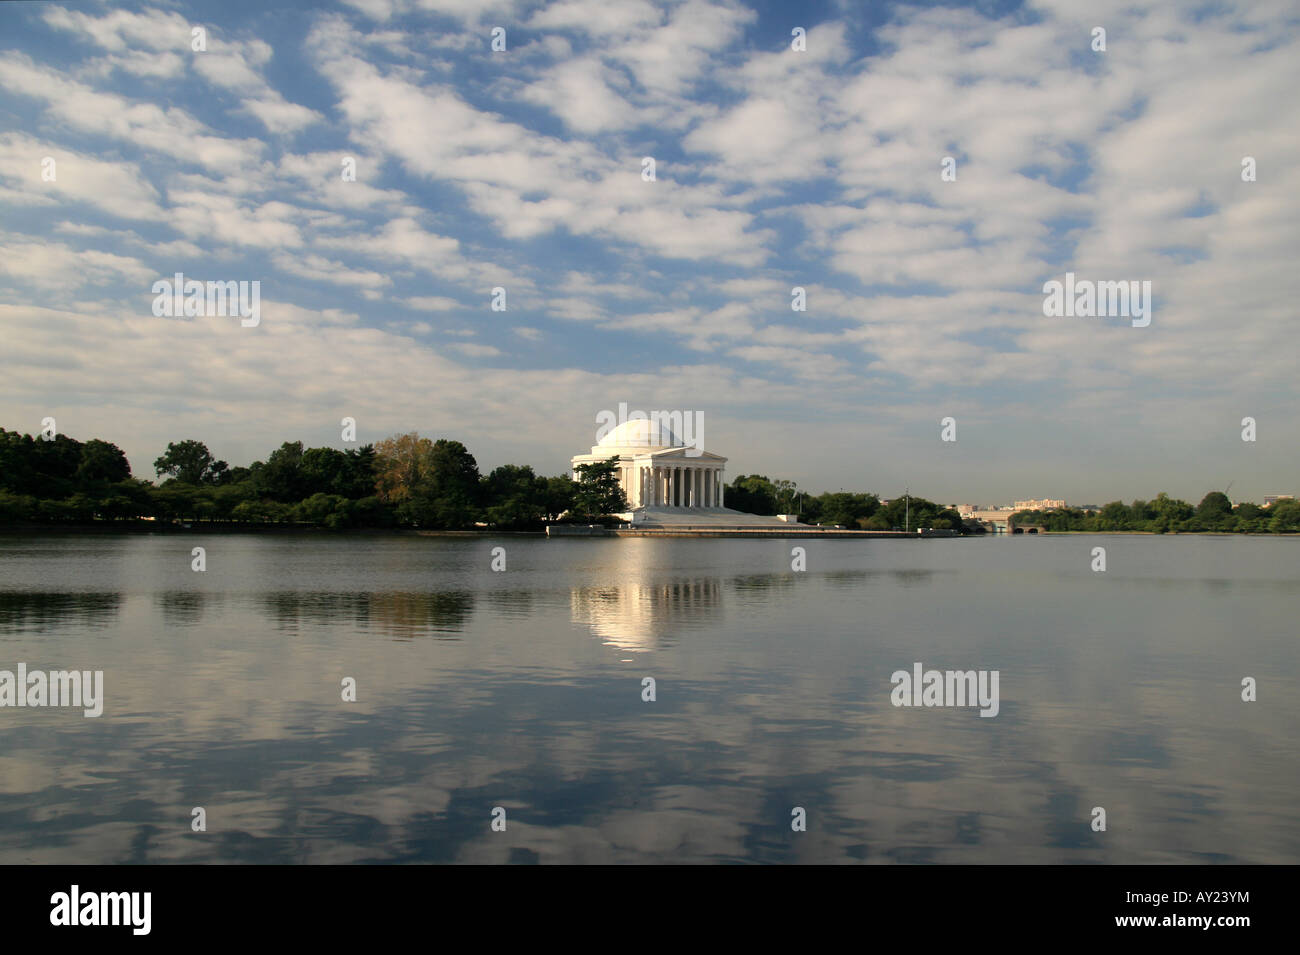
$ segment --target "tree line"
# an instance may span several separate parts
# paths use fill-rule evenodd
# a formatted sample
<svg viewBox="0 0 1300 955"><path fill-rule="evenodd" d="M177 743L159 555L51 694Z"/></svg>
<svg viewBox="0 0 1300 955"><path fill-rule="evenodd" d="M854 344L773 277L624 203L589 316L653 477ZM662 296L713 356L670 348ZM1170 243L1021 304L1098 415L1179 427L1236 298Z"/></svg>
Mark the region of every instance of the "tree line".
<svg viewBox="0 0 1300 955"><path fill-rule="evenodd" d="M908 530L920 528L955 530L964 533L983 533L983 528L973 524L968 527L956 511L920 497L907 495L884 502L875 494L841 491L810 495L800 491L794 482L786 480L773 481L762 475L739 475L725 491L724 504L729 507L755 514L797 513L803 523L840 526L852 529L881 530Z"/></svg>
<svg viewBox="0 0 1300 955"><path fill-rule="evenodd" d="M1130 505L1114 500L1093 513L1074 508L1017 512L1012 519L1017 524L1039 524L1052 531L1113 532L1136 531L1156 533L1200 532L1251 533L1300 533L1300 501L1285 498L1267 507L1248 502L1233 505L1224 492L1213 491L1206 494L1197 507L1161 492L1154 500L1134 500Z"/></svg>
<svg viewBox="0 0 1300 955"><path fill-rule="evenodd" d="M122 449L98 438L82 442L61 434L49 440L0 428L0 524L146 520L243 524L299 524L338 528L382 527L538 529L548 522L611 523L630 507L619 485L616 458L578 467L578 477L537 475L530 466L507 464L482 475L474 457L461 442L403 434L347 451L286 441L263 461L237 468L215 458L203 442L191 439L171 443L153 463L156 482L135 477ZM1162 493L1152 501L1112 502L1094 513L1075 508L1016 512L1015 523L1040 525L1051 531L1108 531L1284 533L1300 532L1300 501L1284 500L1265 508L1248 502L1233 506L1224 493L1214 491L1196 507ZM724 488L727 507L761 516L795 512L806 523L872 530L931 528L981 534L983 527L963 520L956 511L920 497L906 496L883 501L875 494L843 491L809 495L791 481L742 474Z"/></svg>
<svg viewBox="0 0 1300 955"><path fill-rule="evenodd" d="M578 467L578 478L537 476L530 466L504 465L482 475L474 458L461 442L403 434L350 450L304 447L302 441L285 442L263 461L236 468L215 458L203 442L191 439L171 443L153 463L157 483L135 477L122 449L98 438L82 442L61 434L49 440L0 429L0 524L144 520L252 524L308 524L330 528L407 526L438 529L463 529L485 524L504 529L536 529L551 521L604 522L628 508L613 460Z"/></svg>
<svg viewBox="0 0 1300 955"><path fill-rule="evenodd" d="M1300 533L1300 501L1285 498L1268 507L1246 502L1234 505L1223 492L1211 491L1195 506L1161 492L1154 500L1114 501L1095 511L1070 508L1041 511L1016 511L1012 516L1013 524L1042 526L1050 531L1175 533L1180 532L1273 533ZM799 513L802 522L876 530L928 528L957 530L963 533L982 533L985 529L974 521L966 521L954 510L919 497L905 496L882 502L874 493L828 492L815 496L802 493L794 482L757 475L739 475L726 491L726 506L757 514Z"/></svg>

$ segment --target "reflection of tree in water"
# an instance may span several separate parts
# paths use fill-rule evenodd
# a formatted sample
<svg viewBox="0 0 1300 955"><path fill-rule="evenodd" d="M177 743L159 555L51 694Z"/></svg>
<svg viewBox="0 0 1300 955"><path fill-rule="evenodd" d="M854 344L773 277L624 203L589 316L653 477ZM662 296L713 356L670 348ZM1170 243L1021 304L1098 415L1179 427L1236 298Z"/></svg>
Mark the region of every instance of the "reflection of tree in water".
<svg viewBox="0 0 1300 955"><path fill-rule="evenodd" d="M56 626L76 626L90 628L99 628L111 625L119 612L122 601L121 593L63 593L14 591L0 591L0 632L16 633L44 630Z"/></svg>
<svg viewBox="0 0 1300 955"><path fill-rule="evenodd" d="M738 593L745 593L762 592L774 590L787 590L795 587L796 581L795 573L787 573L773 574L761 574L741 575L732 578L730 582L733 589Z"/></svg>
<svg viewBox="0 0 1300 955"><path fill-rule="evenodd" d="M929 583L936 572L928 569L878 570L839 570L826 572L821 576L832 586L851 586L882 578L892 578L905 587Z"/></svg>
<svg viewBox="0 0 1300 955"><path fill-rule="evenodd" d="M487 594L486 598L493 611L503 616L527 617L531 615L536 595L532 591L521 590L517 591L492 591Z"/></svg>
<svg viewBox="0 0 1300 955"><path fill-rule="evenodd" d="M468 592L442 592L432 593L386 592L371 595L370 627L397 636L414 637L426 632L462 632L474 606L474 595Z"/></svg>
<svg viewBox="0 0 1300 955"><path fill-rule="evenodd" d="M168 591L155 595L155 602L162 612L164 622L166 626L191 626L197 624L202 618L212 595L197 591Z"/></svg>
<svg viewBox="0 0 1300 955"><path fill-rule="evenodd" d="M369 613L369 594L362 592L315 592L286 591L269 593L262 595L265 612L274 617L281 629L297 629L300 622L316 625L329 624L351 624L358 629L364 627Z"/></svg>
<svg viewBox="0 0 1300 955"><path fill-rule="evenodd" d="M263 599L268 612L275 617L282 628L295 628L301 623L320 625L350 625L361 630L368 630L409 638L429 632L462 632L474 606L474 595L468 592L277 592L264 595Z"/></svg>
<svg viewBox="0 0 1300 955"><path fill-rule="evenodd" d="M573 588L571 592L571 610L573 619L588 626L609 645L626 650L642 652L673 645L675 632L707 625L708 619L720 609L722 589L718 577L706 577L648 583L636 582L620 586Z"/></svg>

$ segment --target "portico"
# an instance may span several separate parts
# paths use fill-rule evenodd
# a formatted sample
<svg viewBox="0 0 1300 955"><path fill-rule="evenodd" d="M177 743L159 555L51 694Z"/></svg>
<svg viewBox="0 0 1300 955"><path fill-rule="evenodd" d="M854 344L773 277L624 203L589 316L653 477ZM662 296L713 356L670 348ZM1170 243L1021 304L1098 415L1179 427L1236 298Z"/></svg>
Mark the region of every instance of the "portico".
<svg viewBox="0 0 1300 955"><path fill-rule="evenodd" d="M724 508L724 470L727 458L685 444L658 420L633 419L613 429L587 454L572 457L572 465L601 462L617 457L620 482L632 510L653 509L703 510Z"/></svg>

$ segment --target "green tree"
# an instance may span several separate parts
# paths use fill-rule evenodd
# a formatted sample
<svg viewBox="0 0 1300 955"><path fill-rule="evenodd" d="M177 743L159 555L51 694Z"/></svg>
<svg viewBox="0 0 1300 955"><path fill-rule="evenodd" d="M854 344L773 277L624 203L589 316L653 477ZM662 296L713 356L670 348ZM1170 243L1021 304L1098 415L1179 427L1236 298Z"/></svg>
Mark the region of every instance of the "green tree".
<svg viewBox="0 0 1300 955"><path fill-rule="evenodd" d="M571 513L575 519L594 522L607 519L611 515L629 510L629 506L619 480L618 465L618 456L616 455L603 462L593 462L579 465L574 469L579 477L575 487Z"/></svg>
<svg viewBox="0 0 1300 955"><path fill-rule="evenodd" d="M254 479L260 496L285 504L294 504L310 494L303 472L304 449L301 441L284 443L268 457L265 463L254 466Z"/></svg>
<svg viewBox="0 0 1300 955"><path fill-rule="evenodd" d="M547 480L536 476L530 466L501 465L483 479L483 501L487 522L500 527L518 529L539 526L548 515Z"/></svg>
<svg viewBox="0 0 1300 955"><path fill-rule="evenodd" d="M1160 492L1152 503L1157 515L1170 525L1176 524L1187 520L1192 517L1194 512L1192 506L1185 501L1170 498L1165 492Z"/></svg>
<svg viewBox="0 0 1300 955"><path fill-rule="evenodd" d="M79 462L75 474L76 480L84 486L93 482L116 483L127 480L131 477L130 465L123 451L114 444L97 439L92 439L81 445Z"/></svg>
<svg viewBox="0 0 1300 955"><path fill-rule="evenodd" d="M472 524L479 516L479 495L480 475L475 458L460 441L440 439L434 443L431 458L431 482L428 494L433 506L435 525L442 528L460 528Z"/></svg>
<svg viewBox="0 0 1300 955"><path fill-rule="evenodd" d="M876 495L844 492L826 492L811 500L807 508L808 520L827 525L841 525L848 528L859 528L880 509L879 501Z"/></svg>
<svg viewBox="0 0 1300 955"><path fill-rule="evenodd" d="M788 514L794 513L795 497L798 492L797 484L791 480L780 479L772 483L778 513Z"/></svg>
<svg viewBox="0 0 1300 955"><path fill-rule="evenodd" d="M368 444L356 449L350 449L344 452L345 458L342 478L338 485L337 492L351 499L357 500L374 496L376 491L375 470L376 453L373 444Z"/></svg>
<svg viewBox="0 0 1300 955"><path fill-rule="evenodd" d="M1212 529L1219 528L1226 524L1232 516L1232 508L1230 500L1224 493L1217 491L1207 493L1198 506L1195 515L1205 527Z"/></svg>
<svg viewBox="0 0 1300 955"><path fill-rule="evenodd" d="M413 432L384 439L375 448L376 487L382 500L394 506L399 518L407 523L439 528L459 528L472 524L478 517L480 478L476 461L461 442L443 439L433 442Z"/></svg>
<svg viewBox="0 0 1300 955"><path fill-rule="evenodd" d="M169 443L165 453L154 461L155 474L160 477L165 474L185 484L193 485L214 484L228 469L226 462L216 460L203 442L191 439L178 442Z"/></svg>
<svg viewBox="0 0 1300 955"><path fill-rule="evenodd" d="M573 509L576 492L576 486L573 480L566 475L547 477L544 495L544 514L548 521L558 520L560 516Z"/></svg>
<svg viewBox="0 0 1300 955"><path fill-rule="evenodd" d="M1268 510L1269 520L1268 529L1274 533L1294 533L1300 530L1300 500L1281 500L1272 505Z"/></svg>
<svg viewBox="0 0 1300 955"><path fill-rule="evenodd" d="M777 488L767 477L759 475L737 475L733 482L724 489L724 503L729 508L747 513L763 515L773 515L777 513Z"/></svg>
<svg viewBox="0 0 1300 955"><path fill-rule="evenodd" d="M1097 516L1097 529L1104 531L1121 531L1130 529L1130 509L1120 501L1112 501L1103 506Z"/></svg>

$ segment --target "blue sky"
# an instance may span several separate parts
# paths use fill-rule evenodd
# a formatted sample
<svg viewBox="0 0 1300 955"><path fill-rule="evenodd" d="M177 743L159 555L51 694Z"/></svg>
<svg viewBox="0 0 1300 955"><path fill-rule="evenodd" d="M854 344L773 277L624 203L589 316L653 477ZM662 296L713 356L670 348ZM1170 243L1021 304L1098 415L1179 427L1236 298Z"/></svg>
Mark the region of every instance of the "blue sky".
<svg viewBox="0 0 1300 955"><path fill-rule="evenodd" d="M340 446L338 419L355 416L363 442L406 430L463 440L485 468L512 461L557 474L595 441L596 412L618 406L703 412L705 446L730 457L729 474L763 472L812 489L912 490L953 503L1047 496L1088 503L1168 492L1193 498L1233 481L1234 499L1297 491L1296 344L1300 15L1292 3L756 4L627 0L354 0L348 3L3 4L0 25L0 426L35 432L50 414L66 434L117 441L143 477L167 441L195 436L238 465L289 439ZM1126 319L1044 318L1042 284L1069 271L1094 280L1151 280L1155 303L1150 327L1134 329ZM151 283L179 271L196 280L260 280L263 322L255 329L225 317L166 319L151 314ZM957 442L939 441L943 417L957 419ZM807 289L807 312L791 311L791 287ZM1240 441L1244 416L1258 420L1258 441ZM957 159L956 182L940 179L942 157ZM507 311L488 308L495 286L507 289ZM642 156L656 158L656 182L641 180ZM506 29L506 52L490 50L492 28ZM1241 181L1244 156L1256 158L1257 181ZM193 27L207 30L207 51L191 50ZM357 181L339 176L346 156L356 158ZM1096 26L1106 28L1106 52L1090 48ZM792 28L806 30L807 50L791 49ZM47 155L58 164L54 182L40 175Z"/></svg>

